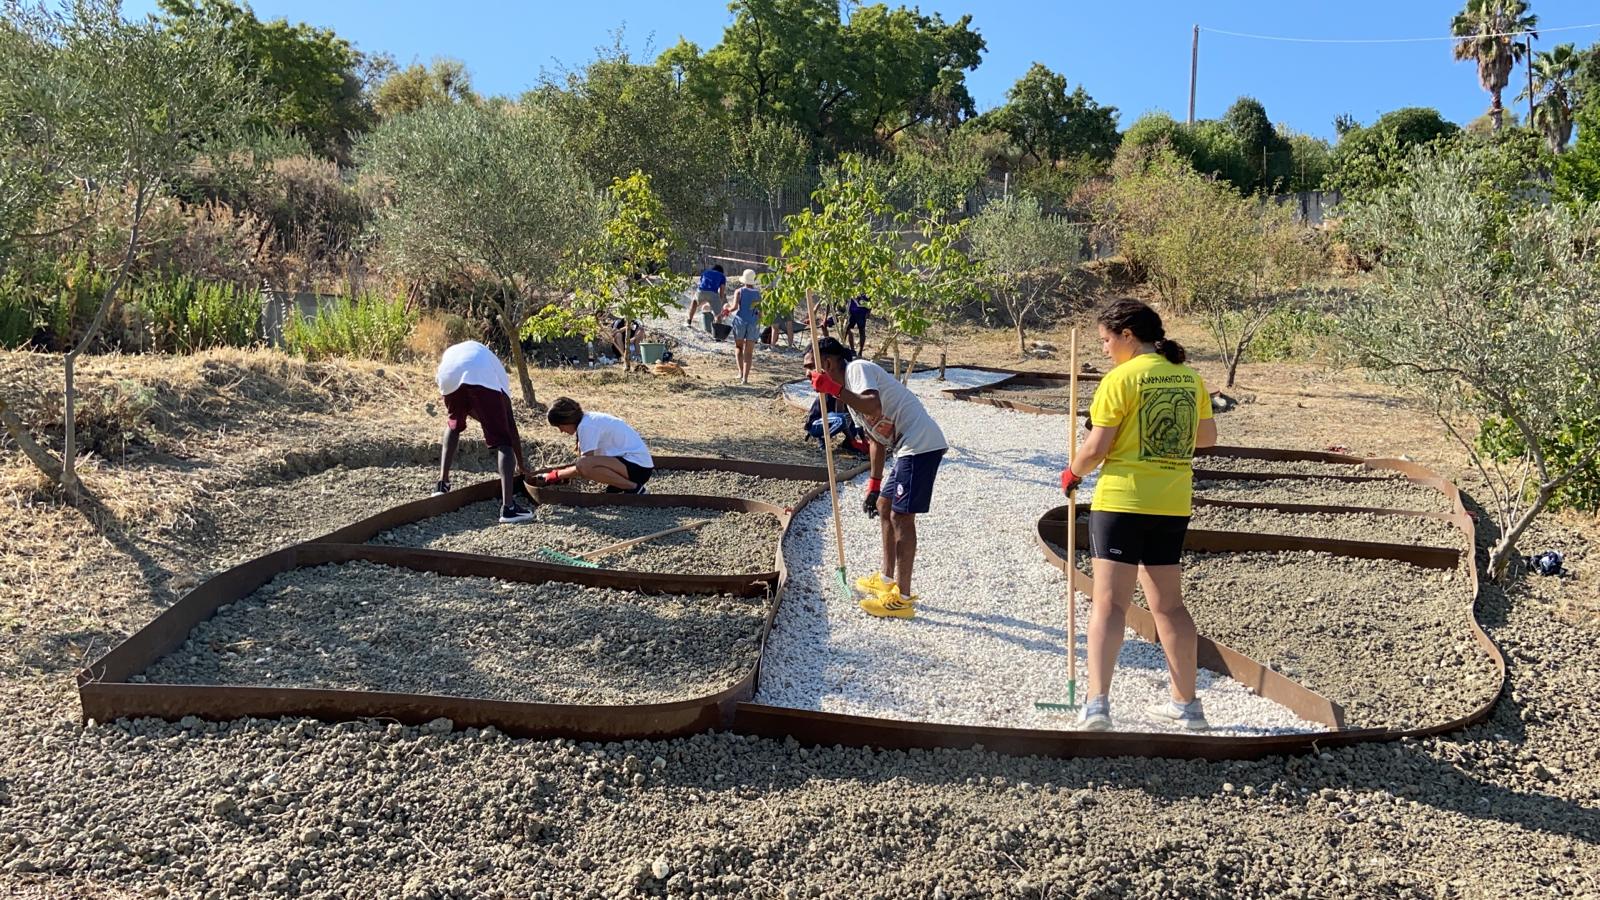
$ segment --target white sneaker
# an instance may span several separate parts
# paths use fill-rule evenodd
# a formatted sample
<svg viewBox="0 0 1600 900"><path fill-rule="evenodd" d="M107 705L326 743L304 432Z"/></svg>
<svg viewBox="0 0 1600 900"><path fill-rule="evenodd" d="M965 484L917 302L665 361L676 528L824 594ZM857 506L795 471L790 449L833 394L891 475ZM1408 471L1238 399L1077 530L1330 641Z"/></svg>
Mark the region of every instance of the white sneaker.
<svg viewBox="0 0 1600 900"><path fill-rule="evenodd" d="M1088 731L1101 732L1110 730L1112 724L1109 709L1109 701L1106 696L1089 699L1082 708L1078 721L1077 729L1081 731Z"/></svg>
<svg viewBox="0 0 1600 900"><path fill-rule="evenodd" d="M1197 698L1184 705L1170 699L1165 702L1156 704L1147 709L1147 713L1156 720L1171 722L1189 731L1201 731L1209 729L1209 724L1204 715L1200 699Z"/></svg>

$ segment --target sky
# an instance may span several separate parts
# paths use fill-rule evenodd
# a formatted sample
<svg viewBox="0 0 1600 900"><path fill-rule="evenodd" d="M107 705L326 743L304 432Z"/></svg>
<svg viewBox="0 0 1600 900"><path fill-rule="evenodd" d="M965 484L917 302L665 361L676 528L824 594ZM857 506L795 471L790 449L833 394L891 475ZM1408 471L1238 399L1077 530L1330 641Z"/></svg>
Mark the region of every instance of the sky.
<svg viewBox="0 0 1600 900"><path fill-rule="evenodd" d="M1003 103L1005 91L1035 62L1041 62L1120 112L1124 128L1142 113L1160 108L1181 119L1186 115L1192 26L1201 25L1196 116L1216 118L1241 94L1257 97L1275 122L1332 140L1334 117L1345 112L1368 124L1382 112L1404 106L1432 106L1462 124L1486 112L1489 102L1470 63L1453 62L1449 41L1381 44L1316 44L1246 39L1217 33L1227 31L1301 38L1374 39L1448 37L1449 20L1462 6L1461 0L1149 0L1091 3L1080 0L993 0L954 2L911 3L952 20L969 11L988 48L982 64L966 78L980 111ZM465 62L479 93L516 95L538 82L541 72L584 63L621 28L625 44L636 53L666 49L683 36L705 48L715 45L731 20L725 0L590 0L586 2L450 0L256 0L251 5L260 19L284 18L331 29L365 52L388 52L402 65L445 55ZM1600 4L1590 0L1530 0L1542 29L1600 23ZM1600 27L1541 34L1536 51L1569 41L1583 47L1600 40ZM131 16L155 10L156 0L128 0L123 8ZM1519 66L1504 99L1509 108L1526 75Z"/></svg>

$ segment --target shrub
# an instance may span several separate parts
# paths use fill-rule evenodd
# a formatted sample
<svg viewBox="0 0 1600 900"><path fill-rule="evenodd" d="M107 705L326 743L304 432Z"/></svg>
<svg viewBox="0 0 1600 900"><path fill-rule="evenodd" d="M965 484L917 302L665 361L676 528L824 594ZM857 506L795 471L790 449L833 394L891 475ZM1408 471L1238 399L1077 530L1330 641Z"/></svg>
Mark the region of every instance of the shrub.
<svg viewBox="0 0 1600 900"><path fill-rule="evenodd" d="M399 361L404 355L416 316L409 308L405 297L400 295L390 298L374 293L366 293L351 299L341 299L322 309L310 320L294 313L285 324L283 335L285 348L290 352L313 360L331 357L359 358L384 361Z"/></svg>
<svg viewBox="0 0 1600 900"><path fill-rule="evenodd" d="M437 359L448 347L471 338L471 329L465 318L455 314L430 311L419 317L413 326L406 343L406 348L413 357L424 360Z"/></svg>
<svg viewBox="0 0 1600 900"><path fill-rule="evenodd" d="M1254 362L1267 362L1309 359L1324 355L1336 329L1334 318L1324 311L1297 306L1285 305L1273 310L1264 321L1248 347L1247 356Z"/></svg>
<svg viewBox="0 0 1600 900"><path fill-rule="evenodd" d="M31 346L40 350L65 351L88 324L105 290L106 274L93 266L87 254L80 254L67 263L45 259L26 262L0 275L0 345L10 349Z"/></svg>
<svg viewBox="0 0 1600 900"><path fill-rule="evenodd" d="M1600 445L1600 418L1567 426L1550 435L1541 445L1543 453L1554 467L1571 473L1565 482L1550 495L1549 504L1552 509L1576 509L1592 514L1600 512L1600 459L1596 459L1590 448ZM1487 418L1482 424L1477 443L1480 451L1501 464L1514 463L1527 456L1525 440L1514 423L1504 417Z"/></svg>
<svg viewBox="0 0 1600 900"><path fill-rule="evenodd" d="M214 347L244 347L257 344L262 315L261 299L258 291L232 283L207 281L185 274L170 274L135 286L124 301L130 331L138 349L168 353L190 353Z"/></svg>

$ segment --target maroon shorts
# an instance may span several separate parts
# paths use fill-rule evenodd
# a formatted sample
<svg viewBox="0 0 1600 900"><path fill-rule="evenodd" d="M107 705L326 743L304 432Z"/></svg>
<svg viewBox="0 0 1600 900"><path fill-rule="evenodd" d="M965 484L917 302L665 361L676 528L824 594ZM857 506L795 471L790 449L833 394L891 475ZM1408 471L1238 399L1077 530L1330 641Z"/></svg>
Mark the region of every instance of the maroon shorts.
<svg viewBox="0 0 1600 900"><path fill-rule="evenodd" d="M515 450L520 449L520 437L514 418L510 397L500 390L465 383L456 391L443 397L447 413L449 430L458 432L465 431L468 418L479 421L487 445L492 448L504 447Z"/></svg>

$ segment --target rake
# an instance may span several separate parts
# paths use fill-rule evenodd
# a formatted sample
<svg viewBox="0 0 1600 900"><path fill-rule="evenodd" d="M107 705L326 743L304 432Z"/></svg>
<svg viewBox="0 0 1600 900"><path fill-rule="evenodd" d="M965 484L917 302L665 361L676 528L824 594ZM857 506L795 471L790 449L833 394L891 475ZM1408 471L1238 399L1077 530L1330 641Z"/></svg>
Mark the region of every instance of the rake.
<svg viewBox="0 0 1600 900"><path fill-rule="evenodd" d="M599 564L593 561L596 558L659 538L696 529L710 523L713 519L704 519L615 543L577 555L571 555L547 548L541 548L536 551L546 559L564 565L587 568L600 568Z"/></svg>
<svg viewBox="0 0 1600 900"><path fill-rule="evenodd" d="M839 496L831 441L827 434L827 404L825 395L818 391L817 396L818 409L822 414L824 437L823 442L835 530L838 566L834 572L841 599L853 600L854 596L847 579ZM808 315L813 326L808 329L811 338L813 365L820 367L821 363L818 334L815 323L820 322L814 294L807 291Z"/></svg>
<svg viewBox="0 0 1600 900"><path fill-rule="evenodd" d="M1076 655L1076 600L1075 575L1077 571L1076 557L1077 493L1076 487L1068 497L1067 537L1065 551L1067 583L1067 635L1068 679L1066 703L1035 700L1035 708L1044 711L1072 711L1078 708L1076 697L1077 672ZM1076 454L1078 430L1077 412L1078 398L1078 329L1074 327L1071 333L1070 358L1069 407L1072 411L1067 418L1069 425L1069 467Z"/></svg>

